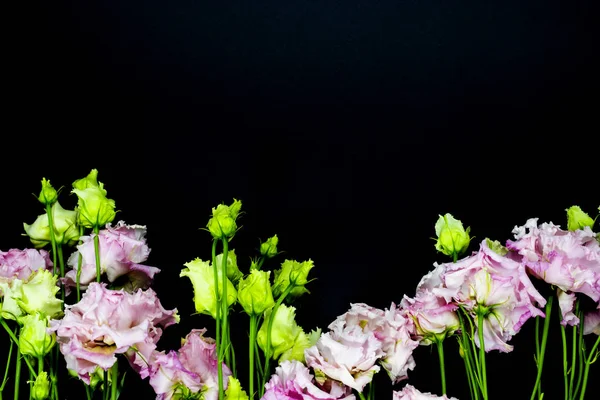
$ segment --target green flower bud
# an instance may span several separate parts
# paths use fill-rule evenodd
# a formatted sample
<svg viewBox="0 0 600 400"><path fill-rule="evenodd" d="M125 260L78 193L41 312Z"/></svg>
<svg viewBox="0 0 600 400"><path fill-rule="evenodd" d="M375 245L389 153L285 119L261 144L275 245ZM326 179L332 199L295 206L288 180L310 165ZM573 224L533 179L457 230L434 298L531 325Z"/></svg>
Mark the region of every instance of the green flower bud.
<svg viewBox="0 0 600 400"><path fill-rule="evenodd" d="M76 223L77 217L77 212L63 209L58 201L53 204L51 209L54 228L54 236L57 244L60 245L66 244L71 246L77 243L79 236L79 230ZM29 236L35 248L41 248L50 243L51 243L50 228L48 214L46 213L37 217L33 224L23 224L26 236Z"/></svg>
<svg viewBox="0 0 600 400"><path fill-rule="evenodd" d="M236 220L240 212L241 206L241 201L234 199L234 202L230 207L223 204L218 205L217 207L212 209L212 218L209 219L207 227L212 236L217 239L228 238L233 237L237 229Z"/></svg>
<svg viewBox="0 0 600 400"><path fill-rule="evenodd" d="M463 253L467 250L471 239L469 235L470 228L464 229L461 221L454 218L451 214L448 213L443 216L440 215L438 220L435 225L436 236L438 237L435 247L438 251L446 255L451 256L459 255Z"/></svg>
<svg viewBox="0 0 600 400"><path fill-rule="evenodd" d="M50 382L46 371L41 371L38 375L34 382L31 392L31 396L33 400L44 400L48 399L50 392Z"/></svg>
<svg viewBox="0 0 600 400"><path fill-rule="evenodd" d="M270 281L270 271L263 271L255 269L252 269L249 275L239 281L238 288L238 300L248 315L260 315L266 310L274 306L275 303L273 298Z"/></svg>
<svg viewBox="0 0 600 400"><path fill-rule="evenodd" d="M261 243L260 248L260 254L268 258L271 258L277 255L278 251L277 252L278 239L277 235L274 235L265 242Z"/></svg>
<svg viewBox="0 0 600 400"><path fill-rule="evenodd" d="M185 268L180 272L180 277L188 276L193 286L194 294L194 302L197 313L210 315L216 319L217 315L217 306L215 284L214 269L210 266L209 262L197 258L183 265L188 268ZM237 292L234 286L228 278L227 280L227 303L229 307L236 302L237 296ZM217 268L218 278L218 290L219 296L222 296L222 273L220 268Z"/></svg>
<svg viewBox="0 0 600 400"><path fill-rule="evenodd" d="M273 296L278 297L287 290L290 285L294 286L289 295L289 299L294 299L305 293L311 293L304 287L308 282L308 276L309 272L314 266L314 262L309 259L308 261L300 262L293 260L286 260L281 264L281 268L274 271Z"/></svg>
<svg viewBox="0 0 600 400"><path fill-rule="evenodd" d="M19 322L22 326L19 335L19 348L21 353L35 357L42 357L49 353L49 352L56 343L56 333L48 334L46 330L48 326L48 322L49 318L41 315L39 312L34 314L24 315L19 318Z"/></svg>
<svg viewBox="0 0 600 400"><path fill-rule="evenodd" d="M281 304L277 309L272 325L271 334L271 340L269 352L272 358L276 360L285 352L292 348L297 338L302 330L297 324L295 320L295 307ZM266 355L267 351L267 338L268 324L273 308L265 311L263 322L257 334L257 343Z"/></svg>
<svg viewBox="0 0 600 400"><path fill-rule="evenodd" d="M101 227L114 220L116 215L115 206L115 201L106 197L106 191L101 183L97 182L97 177L98 171L94 168L87 177L77 180L73 184L73 188L72 193L76 194L78 198L78 214L79 224L87 228Z"/></svg>
<svg viewBox="0 0 600 400"><path fill-rule="evenodd" d="M228 384L227 388L225 392L225 400L248 400L249 398L245 391L242 388L240 383L238 379L230 375L228 378Z"/></svg>
<svg viewBox="0 0 600 400"><path fill-rule="evenodd" d="M293 345L291 348L284 352L282 354L278 361L281 363L286 360L296 360L305 363L304 351L308 348L315 345L321 334L321 328L311 331L311 333L307 334L303 331L300 332Z"/></svg>
<svg viewBox="0 0 600 400"><path fill-rule="evenodd" d="M17 303L23 311L29 314L33 314L38 312L50 318L54 318L62 315L62 300L56 298L56 294L59 290L57 283L58 277L54 275L49 271L45 269L39 269L32 274L27 282L22 285L20 298L16 299Z"/></svg>
<svg viewBox="0 0 600 400"><path fill-rule="evenodd" d="M10 282L7 282L0 280L0 318L16 320L23 314L23 311L17 302L22 298L22 289L23 281L19 279L14 279Z"/></svg>
<svg viewBox="0 0 600 400"><path fill-rule="evenodd" d="M237 263L237 257L234 249L228 250L227 271L227 276L232 282L235 285L244 274L239 270ZM222 253L216 256L216 264L220 270L222 267L223 254Z"/></svg>
<svg viewBox="0 0 600 400"><path fill-rule="evenodd" d="M58 197L58 193L50 183L50 181L42 177L42 188L39 196L38 197L39 202L45 205L51 205L56 202Z"/></svg>
<svg viewBox="0 0 600 400"><path fill-rule="evenodd" d="M578 206L572 206L565 210L567 213L567 226L569 231L573 231L577 230L582 229L587 226L593 229L594 224L596 220L593 219Z"/></svg>

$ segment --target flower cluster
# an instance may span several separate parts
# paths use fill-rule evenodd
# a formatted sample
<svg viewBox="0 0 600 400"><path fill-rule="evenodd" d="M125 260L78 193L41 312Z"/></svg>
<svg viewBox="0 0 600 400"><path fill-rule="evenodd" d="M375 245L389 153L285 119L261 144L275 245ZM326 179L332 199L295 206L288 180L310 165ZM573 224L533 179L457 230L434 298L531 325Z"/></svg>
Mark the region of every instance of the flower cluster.
<svg viewBox="0 0 600 400"><path fill-rule="evenodd" d="M87 399L117 400L122 391L128 369L153 389L157 400L374 400L374 375L384 372L394 388L391 395L394 400L452 399L446 386L444 352L449 338L456 340L454 349L462 357L471 400L489 400L485 354L494 351L505 354L514 350L511 341L531 319L545 328L536 330L535 360L538 373L530 392L532 400L543 398L542 374L551 311L557 308L563 340L564 366L565 400L585 399L591 364L600 356L600 237L593 229L596 220L575 205L567 210L567 229L533 218L514 228L513 237L502 242L485 238L469 253L473 241L468 228L450 214L441 215L435 224L436 250L451 260L437 263L420 280L413 295L404 294L384 310L365 303L353 303L325 328L305 329L296 322L296 302L308 293L315 262L311 259L274 261L281 254L277 234L261 243L256 256L244 266L231 243L240 229L238 220L243 213L240 199L213 208L204 229L213 240L210 255L183 262L178 276L190 282L195 313L192 317L210 321L190 330L177 349L164 348L161 341L165 329L180 322L178 309L165 309L152 285L160 269L147 264L151 250L146 241L147 227L114 220L118 213L95 169L85 177L74 181L70 194L77 197L77 207L68 211L59 204L60 193L44 177L38 200L46 210L23 229L33 248L0 250L0 322L8 335L10 350L0 391L0 400L5 389L9 370L14 362L14 399L19 398L21 363L25 361L31 400L59 399L60 363L62 359L67 373L81 383ZM435 346L439 358L441 393L422 392L410 383L410 373L419 366L413 352L420 346ZM248 319L247 365L243 366L246 375L238 374L230 321L233 311L241 311ZM567 344L567 330L572 330L574 340Z"/></svg>

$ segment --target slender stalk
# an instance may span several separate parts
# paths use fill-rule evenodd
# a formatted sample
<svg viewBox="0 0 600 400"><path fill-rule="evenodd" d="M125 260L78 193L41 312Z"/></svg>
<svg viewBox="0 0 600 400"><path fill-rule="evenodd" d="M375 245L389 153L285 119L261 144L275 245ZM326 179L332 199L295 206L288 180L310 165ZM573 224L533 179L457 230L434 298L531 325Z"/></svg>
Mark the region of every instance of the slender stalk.
<svg viewBox="0 0 600 400"><path fill-rule="evenodd" d="M14 393L13 397L14 399L15 400L19 400L19 394L21 375L21 362L22 356L19 347L17 346L16 356L15 371Z"/></svg>
<svg viewBox="0 0 600 400"><path fill-rule="evenodd" d="M567 343L565 328L562 324L560 327L561 331L562 343L563 367L564 392L564 399L569 400L568 379L568 373L567 350L567 346L566 341ZM560 319L562 320L562 314Z"/></svg>
<svg viewBox="0 0 600 400"><path fill-rule="evenodd" d="M257 327L257 317L254 313L250 317L249 347L249 399L252 400L254 399L254 373L255 361L254 356L255 352Z"/></svg>
<svg viewBox="0 0 600 400"><path fill-rule="evenodd" d="M570 399L574 398L574 393L573 395L574 387L574 382L575 374L577 366L577 358L578 354L577 345L577 336L578 328L575 324L572 328L572 340L571 345L572 349L571 360L571 367L569 372L570 376L569 383L569 397Z"/></svg>
<svg viewBox="0 0 600 400"><path fill-rule="evenodd" d="M37 365L38 369L38 375L43 372L44 362L43 356L38 356L37 361L38 361Z"/></svg>
<svg viewBox="0 0 600 400"><path fill-rule="evenodd" d="M57 256L56 247L57 247L54 230L53 216L52 209L51 205L47 204L46 207L46 211L48 218L49 226L49 230L51 242L53 259L53 275L56 275Z"/></svg>
<svg viewBox="0 0 600 400"><path fill-rule="evenodd" d="M215 297L216 303L215 319L216 331L215 344L217 351L217 367L218 377L219 399L220 400L224 398L223 370L222 366L223 362L223 354L221 346L221 323L220 319L221 309L221 300L218 289L219 285L218 274L218 270L216 264L216 254L217 240L213 238L212 255L212 262L214 273Z"/></svg>
<svg viewBox="0 0 600 400"><path fill-rule="evenodd" d="M480 370L480 376L482 391L482 395L485 400L489 399L488 398L487 383L487 375L485 357L485 351L483 331L483 327L484 317L482 313L477 313L478 320L478 324L479 344L480 342L479 350L480 364L479 362Z"/></svg>
<svg viewBox="0 0 600 400"><path fill-rule="evenodd" d="M358 392L358 394L361 400L366 400L366 399L363 393L362 392Z"/></svg>
<svg viewBox="0 0 600 400"><path fill-rule="evenodd" d="M118 396L118 384L119 380L118 379L119 375L118 364L118 359L113 365L111 368L112 379L111 388L111 400L117 400Z"/></svg>
<svg viewBox="0 0 600 400"><path fill-rule="evenodd" d="M553 296L549 296L545 309L545 318L543 330L541 348L539 345L539 337L538 335L539 329L536 329L536 349L537 373L536 379L534 387L530 400L534 399L537 392L538 396L538 400L542 400L541 383L541 379L546 348L551 314L553 300ZM539 326L539 315L536 319L536 328Z"/></svg>
<svg viewBox="0 0 600 400"><path fill-rule="evenodd" d="M0 400L2 399L2 393L8 379L8 373L11 362L12 357L12 353L14 345L13 341L11 339L8 355L7 361L5 366L5 370L3 378L2 383L0 386Z"/></svg>
<svg viewBox="0 0 600 400"><path fill-rule="evenodd" d="M446 390L445 369L444 353L443 344L443 339L439 340L436 340L436 343L438 352L440 368L441 380L442 390L442 394L446 396Z"/></svg>
<svg viewBox="0 0 600 400"><path fill-rule="evenodd" d="M580 353L579 359L578 376L576 387L572 398L576 398L578 394L581 387L584 369L585 359L586 359L583 334L583 329L579 329L578 342L578 349ZM580 308L579 313L579 326L582 327L584 326L584 313Z"/></svg>
<svg viewBox="0 0 600 400"><path fill-rule="evenodd" d="M461 311L457 312L459 320L461 334L460 339L456 339L459 343L459 351L462 350L462 357L464 361L467 375L467 379L469 386L471 398L473 400L478 400L478 392L474 375L472 367L472 357L469 345L469 337L467 332L465 328L464 320Z"/></svg>
<svg viewBox="0 0 600 400"><path fill-rule="evenodd" d="M222 309L221 320L222 327L221 329L223 338L221 345L225 354L225 361L228 366L231 366L231 343L229 339L228 326L229 319L228 312L229 307L228 302L227 286L228 280L227 274L228 254L228 239L223 237L221 241L223 249L221 270L222 274L222 294L221 305Z"/></svg>
<svg viewBox="0 0 600 400"><path fill-rule="evenodd" d="M95 225L93 229L95 234L94 237L95 261L96 259L96 281L99 282L101 281L101 270L100 257L99 238L98 233L99 235L99 227Z"/></svg>
<svg viewBox="0 0 600 400"><path fill-rule="evenodd" d="M600 344L600 334L596 340L596 341L591 350L590 353L585 362L585 367L583 375L583 380L579 399L584 400L588 379L590 365L596 360L598 356L597 352Z"/></svg>
<svg viewBox="0 0 600 400"><path fill-rule="evenodd" d="M79 302L81 298L80 283L80 278L82 267L82 256L81 252L78 252L78 260L76 276L76 284L77 302ZM80 225L79 230L79 234L80 238L83 234L84 232L84 227ZM81 244L81 240L80 239L79 244Z"/></svg>

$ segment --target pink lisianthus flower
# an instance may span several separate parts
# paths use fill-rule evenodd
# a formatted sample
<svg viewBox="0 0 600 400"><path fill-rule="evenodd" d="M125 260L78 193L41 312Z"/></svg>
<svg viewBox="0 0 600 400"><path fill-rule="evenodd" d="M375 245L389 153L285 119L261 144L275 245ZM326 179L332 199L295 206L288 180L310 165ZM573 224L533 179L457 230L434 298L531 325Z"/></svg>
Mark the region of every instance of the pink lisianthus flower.
<svg viewBox="0 0 600 400"><path fill-rule="evenodd" d="M178 357L177 352L172 350L167 353L161 352L154 352L150 361L153 371L150 375L149 382L156 394L156 400L170 400L177 394L182 394L199 393L202 388L202 384L199 376L184 367Z"/></svg>
<svg viewBox="0 0 600 400"><path fill-rule="evenodd" d="M460 327L460 322L456 311L458 308L457 304L447 302L443 297L435 295L430 289L418 288L414 299L404 295L400 305L408 317L412 319L415 327L415 337L421 345L429 345L434 342L442 341L447 337L453 335Z"/></svg>
<svg viewBox="0 0 600 400"><path fill-rule="evenodd" d="M362 393L365 386L372 381L373 375L380 370L379 361L388 373L393 382L397 382L407 377L407 369L413 369L415 365L412 355L412 350L418 346L418 341L412 340L411 335L413 326L411 321L392 305L391 310L381 310L362 303L354 303L346 313L336 318L328 327L330 331L322 334L315 345L305 351L306 364L317 371L317 380L321 379L321 374L338 381Z"/></svg>
<svg viewBox="0 0 600 400"><path fill-rule="evenodd" d="M134 291L140 288L145 289L149 287L156 273L161 272L158 268L140 264L147 260L150 250L145 241L146 227L138 225L127 225L121 220L114 228L109 222L104 229L98 232L100 255L100 272L105 274L109 282L113 282L122 277L127 278L123 284L129 291ZM96 258L94 240L95 233L88 236L80 236L81 244L77 246L77 251L71 254L67 262L72 269L66 273L63 281L67 287L74 287L76 283L78 263L80 253L82 258L80 281L80 287L85 289L88 284L96 280Z"/></svg>
<svg viewBox="0 0 600 400"><path fill-rule="evenodd" d="M52 271L53 265L48 252L42 249L11 249L6 252L0 250L0 281L9 283L14 279L18 279L26 282L32 273L40 269L46 269ZM1 290L0 295L2 295Z"/></svg>
<svg viewBox="0 0 600 400"><path fill-rule="evenodd" d="M177 310L164 310L152 288L145 291L140 289L134 293L129 293L122 290L109 290L104 283L91 282L79 303L65 306L65 313L62 319L49 321L48 333L56 332L57 339L68 369L76 372L80 379L89 384L91 375L97 367L107 370L115 363L117 355L126 353L133 348L145 348L148 354L151 347L155 346L162 334L162 329L178 322ZM134 370L140 370L140 364L134 356L128 358Z"/></svg>
<svg viewBox="0 0 600 400"><path fill-rule="evenodd" d="M409 384L406 384L401 391L393 391L393 400L455 400L459 399L452 397L450 398L445 395L441 396L434 395L430 393L422 393L413 386Z"/></svg>
<svg viewBox="0 0 600 400"><path fill-rule="evenodd" d="M149 359L148 372L145 376L150 376L150 383L157 395L157 400L170 400L175 394L192 393L197 393L201 392L203 400L217 400L219 391L218 382L218 363L215 340L204 336L206 329L192 329L185 338L181 347L178 351L171 351L167 353L154 351ZM229 377L233 374L224 362L222 368L224 390L228 387Z"/></svg>
<svg viewBox="0 0 600 400"><path fill-rule="evenodd" d="M487 240L482 240L479 251L457 262L439 265L442 285L432 289L433 293L457 304L465 308L474 319L477 327L477 314L483 314L485 318L483 327L483 331L485 351L496 350L507 352L512 351L513 347L507 343L521 328L526 321L532 317L546 315L537 306L543 307L547 301L534 287L526 272L524 265L504 255L497 253L490 248ZM477 331L474 336L475 343L479 346L479 335Z"/></svg>
<svg viewBox="0 0 600 400"><path fill-rule="evenodd" d="M406 314L403 310L392 303L389 309L385 309L385 319L386 323L382 331L375 331L375 336L379 338L382 342L382 348L384 355L380 361L380 363L390 378L393 384L396 384L403 380L408 379L408 370L414 370L416 363L412 354L414 349L419 346L419 341L413 339L415 331L415 327L412 320Z"/></svg>
<svg viewBox="0 0 600 400"><path fill-rule="evenodd" d="M265 392L261 400L340 400L355 400L355 396L351 392L351 388L329 381L324 385L319 384L314 378L309 369L302 363L296 360L287 360L280 363L275 372L265 386Z"/></svg>
<svg viewBox="0 0 600 400"><path fill-rule="evenodd" d="M563 317L561 325L577 325L580 319L571 313L576 296L569 296L573 293L581 293L591 298L596 302L600 301L600 245L596 239L596 234L588 227L572 231L566 231L551 223L544 223L538 226L536 217L528 220L524 226L518 226L513 229L515 240L507 242L507 248L521 256L522 263L526 266L529 273L549 284L557 287L559 292L559 304ZM560 294L561 291L567 293L566 297Z"/></svg>
<svg viewBox="0 0 600 400"><path fill-rule="evenodd" d="M317 380L323 380L327 377L339 381L361 393L365 385L372 381L373 375L380 370L380 366L376 364L385 354L382 348L382 341L375 336L375 330L382 330L385 323L385 314L382 310L374 308L362 303L351 304L351 309L339 317L329 325L330 331L323 333L314 345L305 350L305 356L306 364L317 372Z"/></svg>

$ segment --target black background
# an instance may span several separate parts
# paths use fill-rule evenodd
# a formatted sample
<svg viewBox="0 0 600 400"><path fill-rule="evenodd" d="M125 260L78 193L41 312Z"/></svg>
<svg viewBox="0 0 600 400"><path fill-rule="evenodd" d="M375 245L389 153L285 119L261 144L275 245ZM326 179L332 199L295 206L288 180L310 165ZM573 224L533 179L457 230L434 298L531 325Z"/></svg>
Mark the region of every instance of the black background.
<svg viewBox="0 0 600 400"><path fill-rule="evenodd" d="M173 349L192 327L213 329L209 318L189 315L194 311L190 281L178 277L184 262L210 256L211 239L205 228L212 207L235 198L243 200L242 228L230 245L236 249L241 270L245 272L261 241L276 233L285 254L265 267L274 270L283 259L314 260L310 293L297 302L297 320L306 330L323 327L358 301L382 308L413 294L418 280L438 262L449 261L434 250L434 225L439 214L450 212L473 230L472 251L485 236L502 241L512 238L511 229L534 216L566 227L565 208L577 204L594 216L598 205L598 113L597 10L591 1L284 1L243 2L165 1L123 2L15 2L4 6L3 97L5 101L1 153L2 211L1 250L30 247L22 227L44 211L35 199L42 176L65 189L60 203L73 209L76 199L68 193L71 183L95 168L126 223L146 225L151 254L146 264L162 268L153 286L166 308L179 308L181 324L167 328L158 348ZM528 398L535 376L532 321L513 339L514 353L489 355L490 388L495 398ZM440 395L437 360L429 347L415 350L417 366L406 382ZM448 341L448 394L465 400L469 394L454 341ZM545 382L548 400L561 396L562 368L557 340L547 360ZM153 398L152 388L131 373L124 397ZM392 394L384 370L375 377L383 400ZM239 313L233 326L243 340L248 319ZM245 353L242 339L236 352Z"/></svg>

